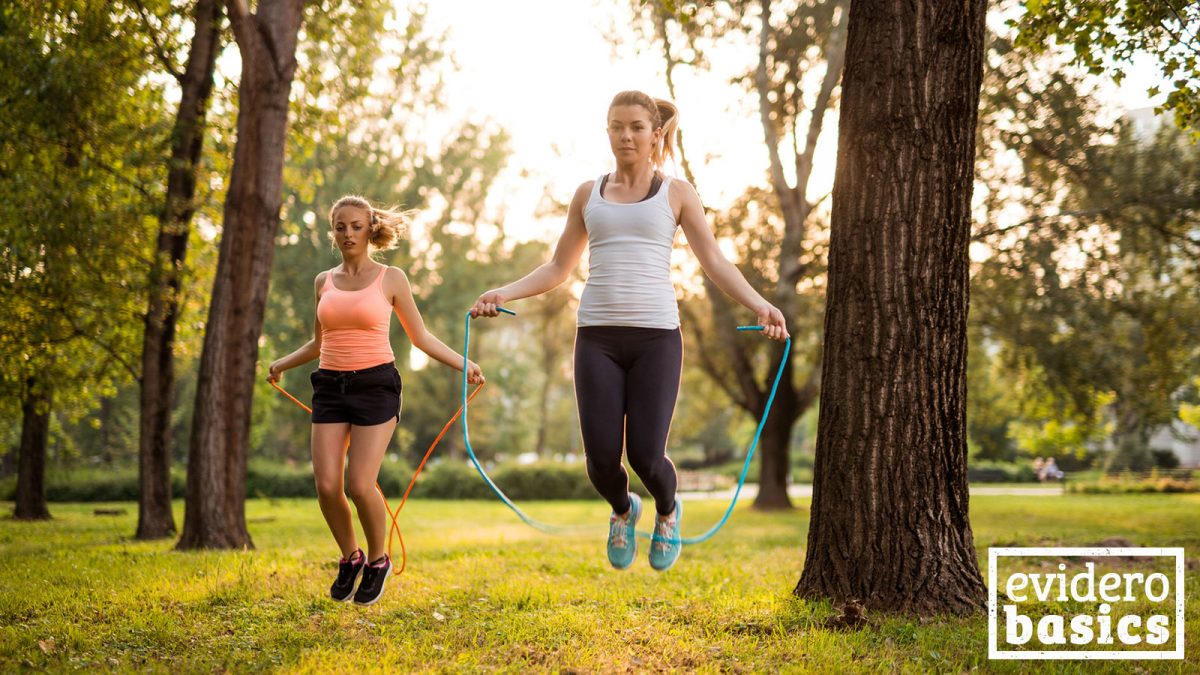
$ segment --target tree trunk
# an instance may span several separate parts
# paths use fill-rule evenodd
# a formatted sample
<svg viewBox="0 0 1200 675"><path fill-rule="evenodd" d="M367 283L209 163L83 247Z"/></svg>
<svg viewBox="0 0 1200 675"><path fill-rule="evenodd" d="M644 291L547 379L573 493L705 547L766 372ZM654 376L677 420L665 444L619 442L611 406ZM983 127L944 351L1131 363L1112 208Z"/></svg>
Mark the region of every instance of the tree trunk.
<svg viewBox="0 0 1200 675"><path fill-rule="evenodd" d="M0 459L0 479L14 475L16 471L16 457L18 453L13 450L9 450Z"/></svg>
<svg viewBox="0 0 1200 675"><path fill-rule="evenodd" d="M793 508L787 492L788 480L790 472L790 443L791 433L797 419L812 402L806 402L801 405L795 388L790 385L793 373L792 362L790 358L784 368L775 401L764 425L759 450L761 463L759 489L753 504L755 508L763 510L777 510ZM767 378L766 393L762 398L763 406L783 354L783 347L779 346ZM761 420L763 410L755 411L755 417Z"/></svg>
<svg viewBox="0 0 1200 675"><path fill-rule="evenodd" d="M51 518L47 507L44 482L51 408L51 392L33 376L27 380L22 405L22 431L18 457L18 477L13 518L20 520L42 520Z"/></svg>
<svg viewBox="0 0 1200 675"><path fill-rule="evenodd" d="M249 13L243 0L228 0L228 12L242 57L236 147L225 207L224 222L199 374L189 454L184 526L177 548L241 548L253 546L245 522L244 503L253 385L258 374L257 357L282 196L282 174L290 89L296 66L295 53L304 4L301 0L260 0L254 14Z"/></svg>
<svg viewBox="0 0 1200 675"><path fill-rule="evenodd" d="M108 466L112 466L114 459L112 448L113 444L114 408L114 401L112 396L102 396L100 400L100 407L96 417L99 424L97 447L98 454L102 462Z"/></svg>
<svg viewBox="0 0 1200 675"><path fill-rule="evenodd" d="M976 120L981 78L986 0L945 3L938 0L917 0L914 7L875 0L855 0L851 8L833 209L822 384L811 521L805 565L795 592L800 596L859 601L871 609L920 613L980 611L986 597L968 518L965 416L966 323L968 304L968 246Z"/></svg>
<svg viewBox="0 0 1200 675"><path fill-rule="evenodd" d="M171 415L174 405L175 383L173 345L179 313L179 299L191 220L195 209L194 200L197 167L201 158L207 104L212 91L216 57L219 51L221 10L218 0L198 0L193 11L194 33L184 74L181 83L182 93L172 137L172 155L169 167L166 202L159 219L160 225L156 255L151 272L150 290L143 342L139 442L139 517L135 538L153 539L171 536L176 530L171 501Z"/></svg>

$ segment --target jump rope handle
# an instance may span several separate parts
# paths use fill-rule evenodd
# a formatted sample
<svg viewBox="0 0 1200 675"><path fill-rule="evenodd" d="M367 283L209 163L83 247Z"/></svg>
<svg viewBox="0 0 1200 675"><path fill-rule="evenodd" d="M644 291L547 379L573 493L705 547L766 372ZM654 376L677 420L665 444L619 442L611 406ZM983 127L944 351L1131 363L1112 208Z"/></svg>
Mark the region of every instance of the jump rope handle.
<svg viewBox="0 0 1200 675"><path fill-rule="evenodd" d="M518 314L511 310L501 307L497 307L496 309L498 312L514 316ZM469 311L467 312L468 317L473 319L478 317L472 317Z"/></svg>
<svg viewBox="0 0 1200 675"><path fill-rule="evenodd" d="M764 326L760 325L747 325L743 326L738 326L735 330L742 331L760 331L764 330Z"/></svg>

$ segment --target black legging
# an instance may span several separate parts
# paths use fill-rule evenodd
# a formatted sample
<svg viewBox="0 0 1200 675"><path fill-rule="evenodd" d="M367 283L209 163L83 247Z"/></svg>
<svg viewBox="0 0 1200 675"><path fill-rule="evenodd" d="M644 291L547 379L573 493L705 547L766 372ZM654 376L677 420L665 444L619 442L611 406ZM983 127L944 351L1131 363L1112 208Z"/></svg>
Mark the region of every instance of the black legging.
<svg viewBox="0 0 1200 675"><path fill-rule="evenodd" d="M677 479L674 465L665 455L666 443L679 388L683 351L681 330L617 326L578 327L574 355L574 382L589 478L597 490L610 504L616 514L629 510L628 476L621 462L623 442L632 468L655 499L657 513L668 516L674 509Z"/></svg>

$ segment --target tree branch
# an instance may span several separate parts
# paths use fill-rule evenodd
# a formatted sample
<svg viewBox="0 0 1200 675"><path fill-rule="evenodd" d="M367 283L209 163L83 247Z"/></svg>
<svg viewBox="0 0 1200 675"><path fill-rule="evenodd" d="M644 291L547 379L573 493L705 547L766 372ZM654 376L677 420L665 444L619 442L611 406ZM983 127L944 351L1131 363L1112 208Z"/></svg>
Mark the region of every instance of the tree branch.
<svg viewBox="0 0 1200 675"><path fill-rule="evenodd" d="M162 45L158 38L159 29L157 30L150 24L146 9L140 0L134 0L134 3L137 7L139 15L150 39L154 47L155 53L161 64L166 71L174 77L176 81L182 81L183 77L183 73L177 70L173 62L168 58Z"/></svg>
<svg viewBox="0 0 1200 675"><path fill-rule="evenodd" d="M769 97L770 82L767 65L770 58L769 44L771 35L770 16L770 0L761 0L761 22L759 38L759 61L755 71L754 81L759 100L761 122L770 161L770 174L772 185L780 199L787 199L791 191L784 175L778 148L779 138L775 124L771 117L772 107Z"/></svg>
<svg viewBox="0 0 1200 675"><path fill-rule="evenodd" d="M840 81L844 63L848 20L848 0L839 0L837 7L839 17L837 23L832 27L824 52L827 68L819 93L812 110L804 153L797 156L796 165L797 183L798 187L806 186L813 167L815 156L815 148L823 127L824 116L832 98L833 91ZM801 193L800 198L805 198Z"/></svg>
<svg viewBox="0 0 1200 675"><path fill-rule="evenodd" d="M672 100L677 100L675 85L673 76L675 67L680 63L672 54L671 43L668 33L666 8L656 2L653 12L653 19L655 31L662 44L665 64L665 77L668 89L668 93ZM685 153L682 129L677 131L680 162L687 180L695 189L700 190Z"/></svg>
<svg viewBox="0 0 1200 675"><path fill-rule="evenodd" d="M227 7L231 28L234 32L235 40L238 44L243 57L245 57L253 39L249 24L253 19L245 0L227 0Z"/></svg>

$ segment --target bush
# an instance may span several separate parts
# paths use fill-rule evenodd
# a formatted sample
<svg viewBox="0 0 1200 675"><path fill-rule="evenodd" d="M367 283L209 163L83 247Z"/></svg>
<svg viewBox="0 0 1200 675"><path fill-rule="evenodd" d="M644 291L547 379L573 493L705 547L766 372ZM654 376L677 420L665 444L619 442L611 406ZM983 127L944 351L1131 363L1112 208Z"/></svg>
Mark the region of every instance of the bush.
<svg viewBox="0 0 1200 675"><path fill-rule="evenodd" d="M562 500L595 499L596 495L583 465L543 462L530 465L505 464L487 471L495 482L512 500ZM127 467L107 470L88 469L47 476L47 502L91 502L136 501L138 497L138 480L136 468ZM493 499L494 495L470 464L462 462L442 462L426 466L418 480L411 496L428 499ZM246 495L252 498L316 498L315 485L310 467L306 464L292 466L255 459L248 465ZM378 481L386 497L394 501L402 497L412 476L412 469L402 462L384 461ZM173 497L185 497L185 477L180 466L172 475ZM11 500L15 497L15 478L0 483L0 499ZM649 493L631 472L630 489L645 497Z"/></svg>
<svg viewBox="0 0 1200 675"><path fill-rule="evenodd" d="M442 462L431 466L427 465L417 480L411 497L431 499L486 499L492 497L492 492L477 474L473 466L458 462Z"/></svg>
<svg viewBox="0 0 1200 675"><path fill-rule="evenodd" d="M1193 493L1200 492L1200 481L1196 480L1194 473L1189 471L1170 471L1162 474L1157 469L1144 473L1120 473L1102 477L1096 480L1068 484L1067 489L1071 492L1086 494L1137 494L1160 493Z"/></svg>
<svg viewBox="0 0 1200 675"><path fill-rule="evenodd" d="M512 500L566 500L594 498L596 494L587 476L584 466L545 462L528 465L506 464L494 469L484 468L499 488ZM418 479L413 496L429 499L490 499L495 496L470 463L443 463L426 468ZM644 488L631 477L631 489L645 495Z"/></svg>
<svg viewBox="0 0 1200 675"><path fill-rule="evenodd" d="M269 498L316 497L315 482L311 470L306 464L292 466L258 460L250 462L247 471L246 493L248 497Z"/></svg>
<svg viewBox="0 0 1200 675"><path fill-rule="evenodd" d="M1018 482L1037 482L1037 477L1031 465L1027 463L1012 462L977 461L968 464L968 481L973 483Z"/></svg>
<svg viewBox="0 0 1200 675"><path fill-rule="evenodd" d="M139 486L137 468L131 467L106 469L82 469L69 472L47 474L46 479L46 502L88 502L137 501ZM183 471L173 471L171 475L172 490L175 497L184 495L185 481ZM6 481L0 493L0 500L15 500L16 480Z"/></svg>

